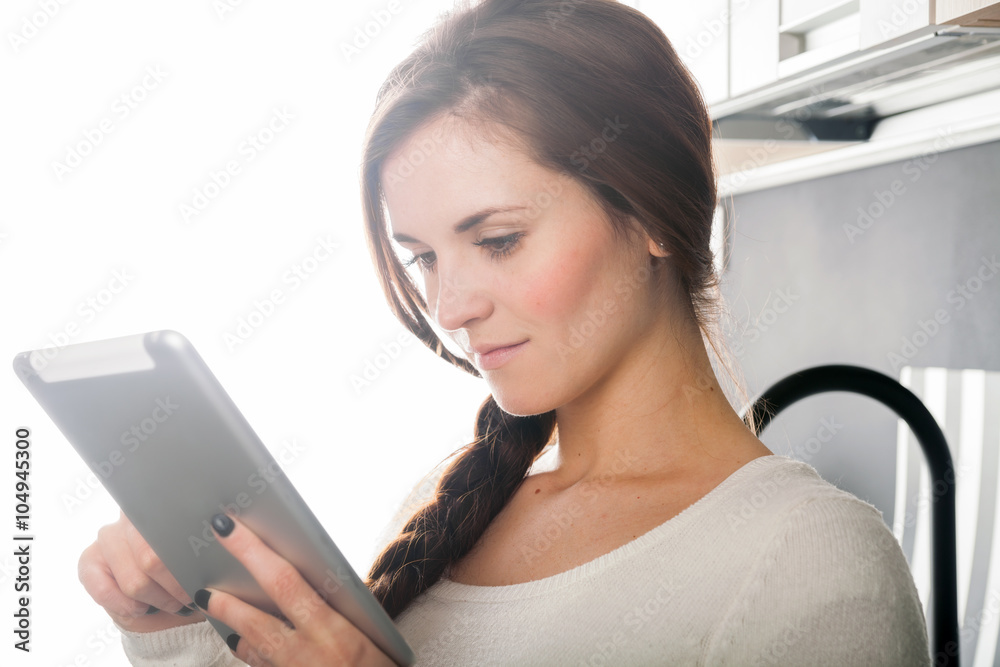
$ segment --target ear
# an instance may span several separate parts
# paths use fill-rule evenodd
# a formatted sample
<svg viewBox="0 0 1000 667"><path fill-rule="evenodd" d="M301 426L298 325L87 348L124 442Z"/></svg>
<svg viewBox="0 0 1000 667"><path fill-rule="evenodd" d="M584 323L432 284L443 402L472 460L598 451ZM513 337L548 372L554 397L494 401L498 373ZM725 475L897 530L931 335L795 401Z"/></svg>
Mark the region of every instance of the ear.
<svg viewBox="0 0 1000 667"><path fill-rule="evenodd" d="M651 238L648 238L648 250L651 255L658 257L666 257L672 254L668 251L661 245Z"/></svg>

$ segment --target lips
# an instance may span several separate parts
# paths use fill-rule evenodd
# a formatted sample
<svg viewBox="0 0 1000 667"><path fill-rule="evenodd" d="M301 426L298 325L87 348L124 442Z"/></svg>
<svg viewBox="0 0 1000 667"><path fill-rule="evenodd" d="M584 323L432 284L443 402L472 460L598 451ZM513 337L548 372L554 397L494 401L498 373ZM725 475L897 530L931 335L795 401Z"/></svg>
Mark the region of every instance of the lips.
<svg viewBox="0 0 1000 667"><path fill-rule="evenodd" d="M485 344L472 347L474 354L484 355L496 350L507 347L511 347L520 343L518 342L514 342L510 343Z"/></svg>
<svg viewBox="0 0 1000 667"><path fill-rule="evenodd" d="M507 344L486 344L473 347L474 353L474 363L483 370L493 370L505 364L524 349L528 341L526 340L517 343Z"/></svg>

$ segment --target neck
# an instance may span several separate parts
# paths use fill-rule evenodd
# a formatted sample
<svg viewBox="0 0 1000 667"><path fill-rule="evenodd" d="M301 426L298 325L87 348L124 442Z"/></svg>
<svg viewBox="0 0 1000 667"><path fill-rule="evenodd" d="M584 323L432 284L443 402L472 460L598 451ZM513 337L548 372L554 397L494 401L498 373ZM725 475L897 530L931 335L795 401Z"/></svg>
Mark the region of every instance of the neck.
<svg viewBox="0 0 1000 667"><path fill-rule="evenodd" d="M676 476L706 465L730 466L739 462L767 452L732 408L716 378L697 327L693 326L677 335L658 336L632 349L611 374L574 401L557 409L558 441L552 474L558 485L567 488L579 482L601 479L623 481Z"/></svg>

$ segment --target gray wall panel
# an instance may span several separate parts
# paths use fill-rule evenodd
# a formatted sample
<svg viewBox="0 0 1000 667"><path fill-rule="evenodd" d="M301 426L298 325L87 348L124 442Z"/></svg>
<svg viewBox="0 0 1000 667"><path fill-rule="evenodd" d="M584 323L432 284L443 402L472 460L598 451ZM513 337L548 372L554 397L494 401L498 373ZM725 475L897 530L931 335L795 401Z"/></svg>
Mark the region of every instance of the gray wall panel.
<svg viewBox="0 0 1000 667"><path fill-rule="evenodd" d="M992 260L1000 257L1000 142L994 142L735 196L730 203L730 258L722 289L739 328L729 332L729 341L739 357L751 396L800 368L827 363L847 363L868 367L898 378L901 365L1000 370L1000 275ZM809 397L775 419L762 438L773 451L807 460L828 479L877 506L892 525L895 481L896 419L890 410L862 396L836 393ZM834 436L821 443L823 418L838 425Z"/></svg>

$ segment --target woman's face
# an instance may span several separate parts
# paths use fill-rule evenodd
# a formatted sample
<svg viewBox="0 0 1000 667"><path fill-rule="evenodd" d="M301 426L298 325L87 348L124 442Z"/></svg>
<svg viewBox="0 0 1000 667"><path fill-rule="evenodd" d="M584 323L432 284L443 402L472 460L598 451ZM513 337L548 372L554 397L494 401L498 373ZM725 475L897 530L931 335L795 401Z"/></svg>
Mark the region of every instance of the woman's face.
<svg viewBox="0 0 1000 667"><path fill-rule="evenodd" d="M390 232L420 269L430 316L464 351L486 380L499 406L513 415L539 414L569 403L610 379L650 332L657 308L650 300L650 250L656 248L644 233L631 242L616 240L607 217L585 189L569 177L534 163L525 152L512 144L480 136L462 121L448 116L431 122L415 133L384 164L381 174L390 220Z"/></svg>

